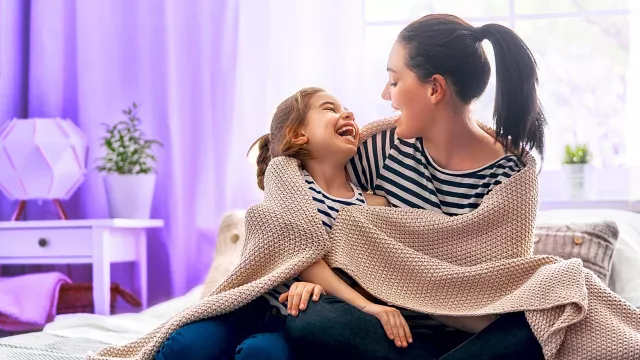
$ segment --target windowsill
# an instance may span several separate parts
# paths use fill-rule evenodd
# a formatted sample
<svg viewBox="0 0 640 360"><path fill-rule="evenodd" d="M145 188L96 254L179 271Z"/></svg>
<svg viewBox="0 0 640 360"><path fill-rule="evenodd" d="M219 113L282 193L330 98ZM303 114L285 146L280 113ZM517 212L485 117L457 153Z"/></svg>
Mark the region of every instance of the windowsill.
<svg viewBox="0 0 640 360"><path fill-rule="evenodd" d="M539 188L540 210L565 208L577 209L582 208L597 208L627 210L640 212L640 168L614 168L610 169L594 168L589 168L585 175L583 192L581 196L571 196L571 184L562 170L546 170L541 172L539 178Z"/></svg>
<svg viewBox="0 0 640 360"><path fill-rule="evenodd" d="M635 212L640 212L640 200L624 200L620 199L618 200L614 199L610 200L583 200L579 199L561 200L542 200L541 198L539 205L539 210L575 209L602 209L621 210Z"/></svg>

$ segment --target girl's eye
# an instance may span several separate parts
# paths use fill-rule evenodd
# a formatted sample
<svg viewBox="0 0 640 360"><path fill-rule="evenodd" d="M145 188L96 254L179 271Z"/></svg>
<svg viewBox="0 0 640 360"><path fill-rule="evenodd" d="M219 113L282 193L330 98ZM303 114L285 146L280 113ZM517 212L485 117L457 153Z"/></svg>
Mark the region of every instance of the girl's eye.
<svg viewBox="0 0 640 360"><path fill-rule="evenodd" d="M336 112L336 111L333 107L329 107L324 110L326 110L333 111L331 112Z"/></svg>
<svg viewBox="0 0 640 360"><path fill-rule="evenodd" d="M397 82L393 82L389 84L391 87L396 87L397 86Z"/></svg>

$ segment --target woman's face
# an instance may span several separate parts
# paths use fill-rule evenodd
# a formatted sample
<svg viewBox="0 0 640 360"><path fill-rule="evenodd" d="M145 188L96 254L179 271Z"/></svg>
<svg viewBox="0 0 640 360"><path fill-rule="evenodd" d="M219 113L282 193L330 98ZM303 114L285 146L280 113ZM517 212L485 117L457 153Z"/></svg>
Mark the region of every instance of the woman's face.
<svg viewBox="0 0 640 360"><path fill-rule="evenodd" d="M430 82L423 83L418 78L405 64L408 55L406 47L401 42L396 42L392 48L388 61L387 68L389 79L382 93L382 98L391 102L391 106L396 110L400 111L401 114L395 122L397 136L406 139L423 136L424 130L429 122L433 112L433 104L431 100L431 96L432 86Z"/></svg>

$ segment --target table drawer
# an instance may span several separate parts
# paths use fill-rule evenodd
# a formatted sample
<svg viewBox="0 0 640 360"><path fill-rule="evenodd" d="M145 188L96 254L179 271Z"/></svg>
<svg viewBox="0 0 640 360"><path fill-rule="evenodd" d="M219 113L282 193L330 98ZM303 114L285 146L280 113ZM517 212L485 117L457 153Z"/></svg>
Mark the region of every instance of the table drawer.
<svg viewBox="0 0 640 360"><path fill-rule="evenodd" d="M92 233L91 229L5 229L0 231L0 258L19 257L64 257L91 256L92 252Z"/></svg>

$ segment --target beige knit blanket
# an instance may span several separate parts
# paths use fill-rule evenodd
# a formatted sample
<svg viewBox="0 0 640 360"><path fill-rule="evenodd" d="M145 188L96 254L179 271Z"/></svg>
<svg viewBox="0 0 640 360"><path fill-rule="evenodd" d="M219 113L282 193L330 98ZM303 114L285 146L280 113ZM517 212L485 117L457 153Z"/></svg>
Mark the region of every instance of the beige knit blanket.
<svg viewBox="0 0 640 360"><path fill-rule="evenodd" d="M327 234L320 223L317 212L300 174L296 160L281 157L272 160L267 170L264 202L248 209L246 216L246 240L240 263L231 275L198 304L183 311L149 334L129 344L106 348L88 359L150 359L172 332L189 322L226 313L244 305L279 284L291 278L321 258L334 267L341 267L373 295L393 305L431 314L457 316L496 314L523 310L548 359L640 359L640 312L604 286L592 272L584 269L579 259L563 260L550 256L532 256L532 239L537 206L537 175L535 160L528 154L524 159L526 167L488 194L479 208L466 215L451 217L425 210L375 207L346 207L341 210L331 233ZM376 123L362 130L364 139L387 125Z"/></svg>

